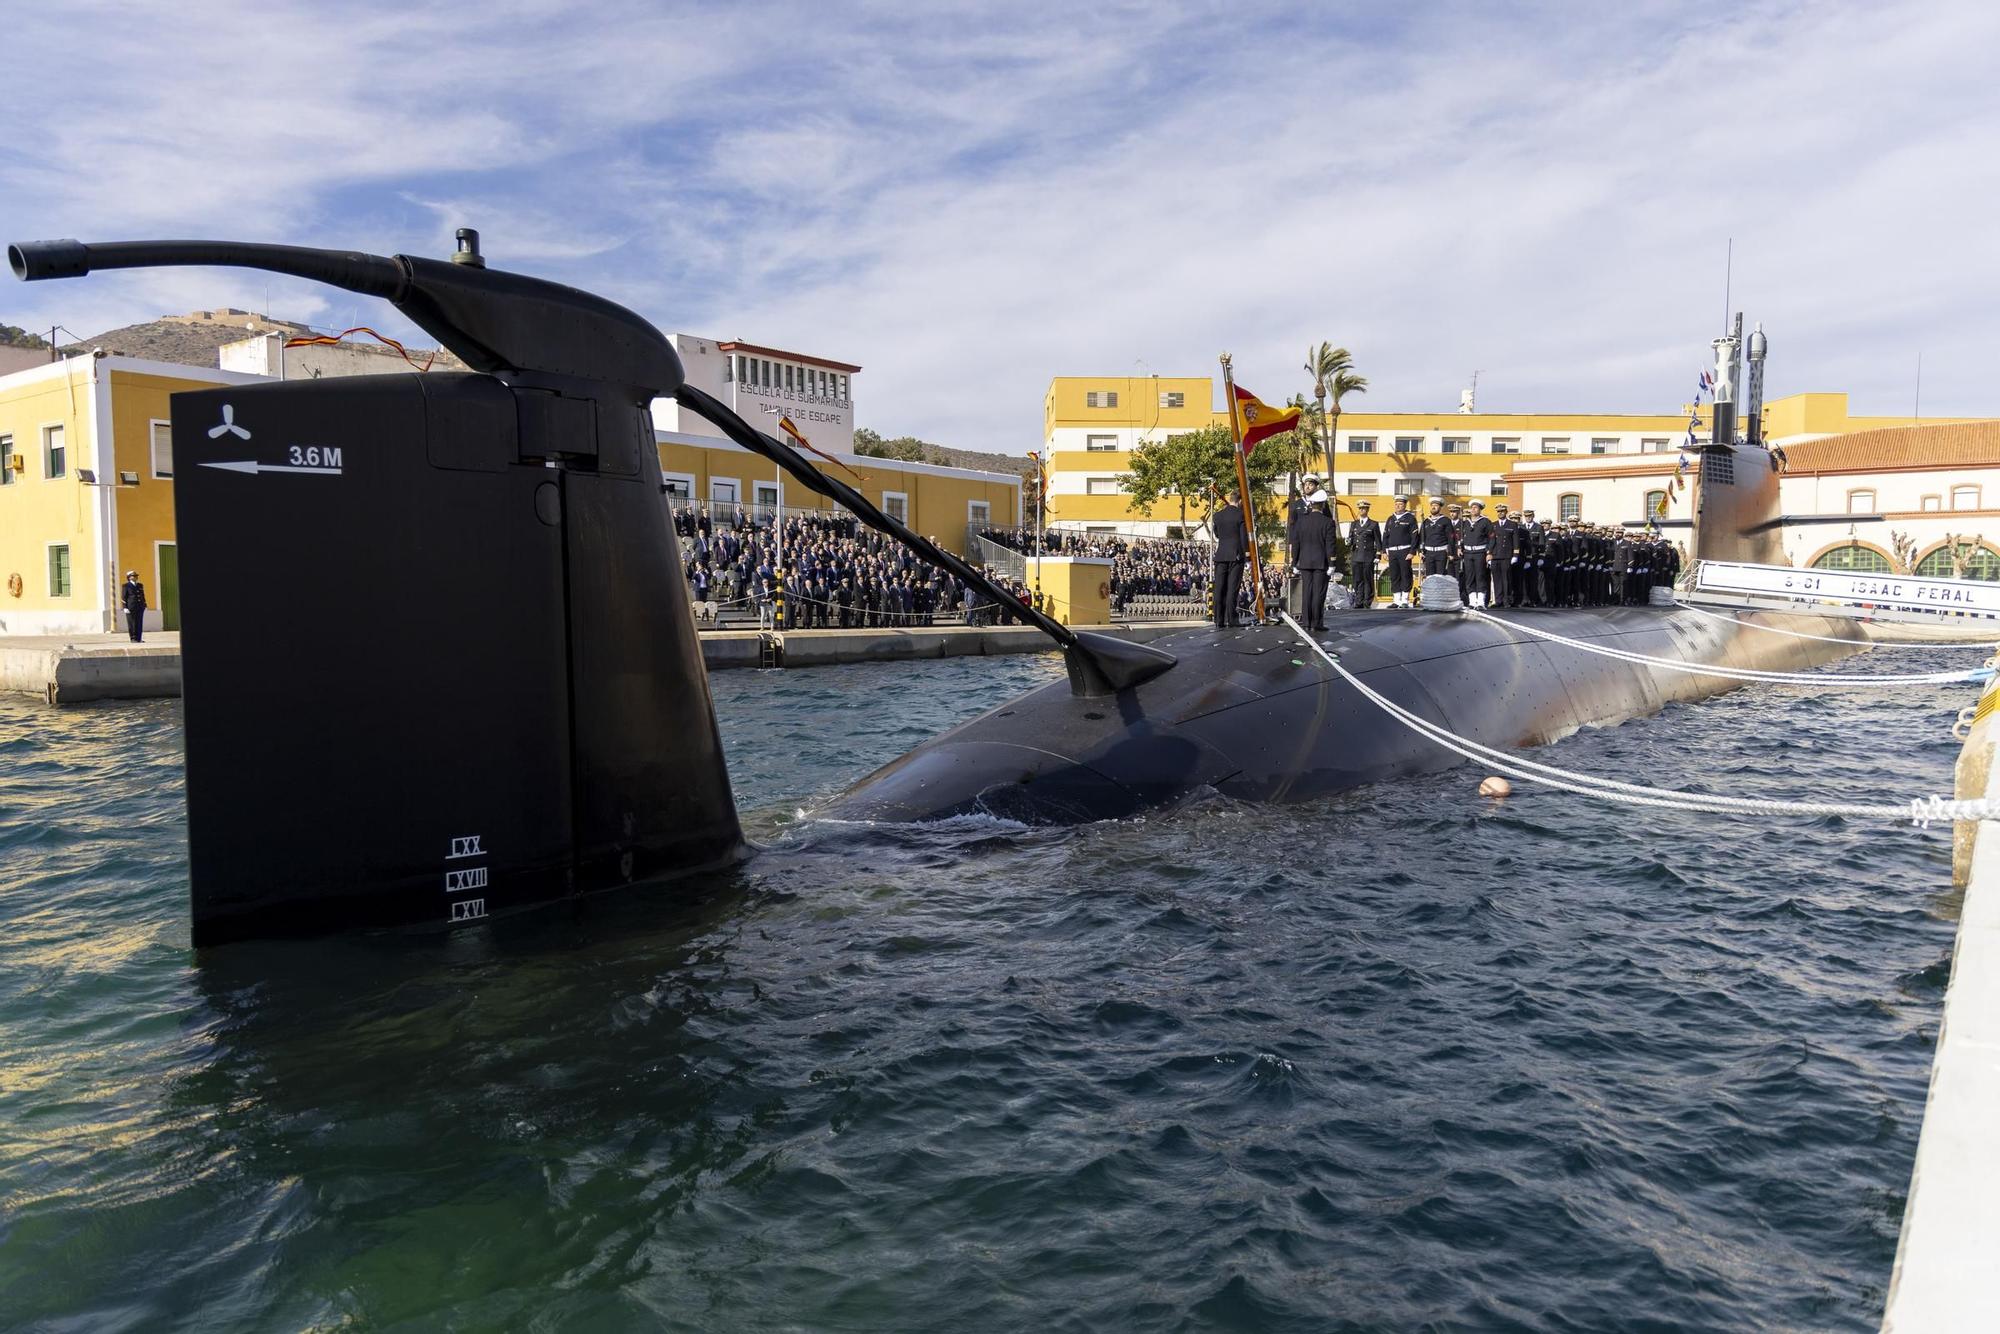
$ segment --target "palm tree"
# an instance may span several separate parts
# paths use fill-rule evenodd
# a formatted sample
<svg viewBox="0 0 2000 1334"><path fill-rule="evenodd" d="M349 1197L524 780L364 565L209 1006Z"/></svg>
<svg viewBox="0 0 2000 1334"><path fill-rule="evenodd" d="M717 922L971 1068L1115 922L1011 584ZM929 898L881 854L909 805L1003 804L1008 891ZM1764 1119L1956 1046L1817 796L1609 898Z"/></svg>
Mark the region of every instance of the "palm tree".
<svg viewBox="0 0 2000 1334"><path fill-rule="evenodd" d="M1304 369L1314 379L1314 397L1319 406L1323 445L1327 466L1327 483L1329 491L1333 491L1334 471L1334 437L1344 395L1365 392L1369 381L1353 372L1351 355L1347 349L1322 341L1317 348L1309 349ZM1329 393L1332 401L1331 410L1326 406Z"/></svg>

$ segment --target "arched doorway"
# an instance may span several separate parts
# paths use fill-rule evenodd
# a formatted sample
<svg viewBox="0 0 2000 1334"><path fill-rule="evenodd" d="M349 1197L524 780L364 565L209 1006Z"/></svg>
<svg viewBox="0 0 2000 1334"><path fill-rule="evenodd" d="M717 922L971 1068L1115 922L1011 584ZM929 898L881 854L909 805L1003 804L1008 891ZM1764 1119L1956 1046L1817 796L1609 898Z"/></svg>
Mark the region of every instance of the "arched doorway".
<svg viewBox="0 0 2000 1334"><path fill-rule="evenodd" d="M1891 562L1887 556L1874 548L1857 543L1829 548L1813 560L1810 568L1822 570L1874 574L1885 574L1891 571Z"/></svg>

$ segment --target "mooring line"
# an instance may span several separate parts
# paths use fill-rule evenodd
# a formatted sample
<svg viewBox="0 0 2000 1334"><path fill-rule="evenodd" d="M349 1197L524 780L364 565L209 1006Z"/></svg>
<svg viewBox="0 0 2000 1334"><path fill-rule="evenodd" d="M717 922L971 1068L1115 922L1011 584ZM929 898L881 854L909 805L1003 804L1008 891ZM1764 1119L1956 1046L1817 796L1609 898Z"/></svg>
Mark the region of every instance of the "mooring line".
<svg viewBox="0 0 2000 1334"><path fill-rule="evenodd" d="M1834 815L1855 819L1905 822L1920 827L1947 820L1979 820L2000 818L2000 808L1986 799L1958 801L1932 795L1895 804L1801 802L1690 793L1611 780L1543 764L1466 739L1406 709L1369 687L1299 626L1289 613L1279 612L1282 619L1352 688L1394 719L1429 740L1467 759L1487 763L1510 776L1622 804L1720 814L1772 814L1816 817Z"/></svg>
<svg viewBox="0 0 2000 1334"><path fill-rule="evenodd" d="M1885 685L1942 684L1981 682L1991 679L1994 670L1987 668L1920 674L1862 676L1770 671L1758 669L1721 667L1659 657L1564 636L1523 621L1503 620L1477 608L1466 608L1462 614L1508 629L1516 630L1583 651L1648 666L1691 673L1754 682L1856 688Z"/></svg>
<svg viewBox="0 0 2000 1334"><path fill-rule="evenodd" d="M1873 649L1973 649L1988 651L2000 648L2000 642L1966 640L1950 642L1926 641L1881 641L1869 639L1854 640L1812 634L1748 621L1677 599L1675 606L1728 623L1796 638L1839 644L1856 645Z"/></svg>

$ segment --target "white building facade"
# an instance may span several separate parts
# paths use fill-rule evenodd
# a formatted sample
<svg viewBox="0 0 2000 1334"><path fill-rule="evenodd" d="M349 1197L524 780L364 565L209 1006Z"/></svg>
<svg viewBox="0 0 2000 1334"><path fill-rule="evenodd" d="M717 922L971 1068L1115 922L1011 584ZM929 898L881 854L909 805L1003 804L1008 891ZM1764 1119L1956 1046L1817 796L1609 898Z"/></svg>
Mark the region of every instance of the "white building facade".
<svg viewBox="0 0 2000 1334"><path fill-rule="evenodd" d="M686 383L711 395L769 434L778 435L778 417L787 416L815 447L841 454L852 453L854 431L853 378L861 369L859 365L733 340L720 340L678 333L669 335L683 364ZM652 405L656 428L674 435L722 437L720 430L673 399L656 399Z"/></svg>

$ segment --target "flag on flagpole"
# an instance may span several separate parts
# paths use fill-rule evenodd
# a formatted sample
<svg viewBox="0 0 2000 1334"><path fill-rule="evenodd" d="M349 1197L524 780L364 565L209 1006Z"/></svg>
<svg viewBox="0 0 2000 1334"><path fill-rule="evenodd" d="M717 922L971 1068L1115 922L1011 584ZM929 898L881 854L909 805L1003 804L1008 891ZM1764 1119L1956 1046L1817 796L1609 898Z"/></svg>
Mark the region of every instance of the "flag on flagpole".
<svg viewBox="0 0 2000 1334"><path fill-rule="evenodd" d="M811 444L791 420L788 416L781 415L778 422L779 428L805 450L841 469L857 482L863 482L862 478L845 464Z"/></svg>
<svg viewBox="0 0 2000 1334"><path fill-rule="evenodd" d="M1241 385L1233 385L1234 400L1232 408L1236 416L1243 452L1247 457L1260 441L1295 429L1301 417L1302 409L1296 406L1284 409L1272 408Z"/></svg>

